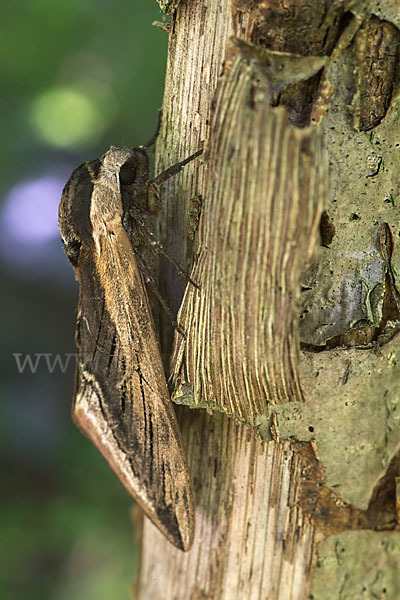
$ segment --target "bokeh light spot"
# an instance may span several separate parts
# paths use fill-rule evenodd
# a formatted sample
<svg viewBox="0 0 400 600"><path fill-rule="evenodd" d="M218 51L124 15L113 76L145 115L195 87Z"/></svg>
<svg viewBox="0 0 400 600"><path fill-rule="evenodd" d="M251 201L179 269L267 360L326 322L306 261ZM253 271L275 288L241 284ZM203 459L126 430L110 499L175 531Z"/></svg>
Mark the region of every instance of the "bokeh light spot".
<svg viewBox="0 0 400 600"><path fill-rule="evenodd" d="M47 90L34 100L31 109L31 122L35 129L46 142L53 146L61 148L82 148L94 142L102 132L105 126L105 120L98 107L92 99L81 91L70 87L55 87Z"/></svg>
<svg viewBox="0 0 400 600"><path fill-rule="evenodd" d="M59 169L59 173L48 173L39 178L17 183L7 194L0 212L0 263L18 277L29 279L45 276L53 278L65 279L65 272L70 270L65 259L58 227L58 206L63 187L70 171L70 165Z"/></svg>
<svg viewBox="0 0 400 600"><path fill-rule="evenodd" d="M57 215L58 205L65 180L53 175L46 175L41 178L20 183L14 186L6 197L0 218L1 230L9 239L26 246L39 245L59 236L57 222Z"/></svg>

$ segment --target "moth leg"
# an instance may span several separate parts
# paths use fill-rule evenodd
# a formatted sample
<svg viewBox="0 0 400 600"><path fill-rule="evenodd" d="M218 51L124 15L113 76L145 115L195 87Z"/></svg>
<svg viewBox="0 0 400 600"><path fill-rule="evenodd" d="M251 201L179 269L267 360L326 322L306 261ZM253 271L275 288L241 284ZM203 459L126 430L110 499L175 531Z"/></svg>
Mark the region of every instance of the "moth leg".
<svg viewBox="0 0 400 600"><path fill-rule="evenodd" d="M157 253L163 256L173 264L177 270L178 273L187 281L193 285L196 289L200 289L200 286L192 279L190 277L181 265L167 253L160 242L156 239L154 235L140 218L140 212L134 207L132 207L132 211L134 214L136 223L139 228L142 232L147 238L149 243L154 249Z"/></svg>
<svg viewBox="0 0 400 600"><path fill-rule="evenodd" d="M143 261L138 257L137 258L138 262L140 266L140 270L144 277L146 284L150 287L151 291L156 297L162 307L170 320L174 328L185 338L186 338L184 331L180 328L178 323L174 315L165 300L159 292L156 283L150 273Z"/></svg>
<svg viewBox="0 0 400 600"><path fill-rule="evenodd" d="M150 183L148 187L148 203L147 201L148 208L148 212L152 215L157 215L161 209L163 204L160 195L160 190L158 185Z"/></svg>

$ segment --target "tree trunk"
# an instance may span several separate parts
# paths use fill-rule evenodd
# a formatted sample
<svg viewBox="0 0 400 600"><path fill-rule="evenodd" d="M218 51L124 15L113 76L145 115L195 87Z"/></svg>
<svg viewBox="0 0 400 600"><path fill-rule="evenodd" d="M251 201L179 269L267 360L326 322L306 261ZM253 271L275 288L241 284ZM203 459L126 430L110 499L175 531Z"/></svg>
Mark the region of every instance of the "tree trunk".
<svg viewBox="0 0 400 600"><path fill-rule="evenodd" d="M157 172L204 146L204 160L191 163L164 186L165 207L158 231L169 254L188 267L201 289L185 284L167 263L162 265L161 290L179 314L179 322L187 337L175 333L171 362L173 400L180 405L178 414L196 499L196 533L192 549L184 554L170 545L148 520L144 524L142 564L138 595L140 599L250 599L287 600L353 598L400 598L400 582L395 564L400 560L398 459L400 406L400 315L398 225L400 195L398 111L394 99L398 87L399 19L395 1L368 3L323 1L189 0L169 3L171 26L162 127L157 146ZM171 354L171 328L163 324L162 343L165 354Z"/></svg>

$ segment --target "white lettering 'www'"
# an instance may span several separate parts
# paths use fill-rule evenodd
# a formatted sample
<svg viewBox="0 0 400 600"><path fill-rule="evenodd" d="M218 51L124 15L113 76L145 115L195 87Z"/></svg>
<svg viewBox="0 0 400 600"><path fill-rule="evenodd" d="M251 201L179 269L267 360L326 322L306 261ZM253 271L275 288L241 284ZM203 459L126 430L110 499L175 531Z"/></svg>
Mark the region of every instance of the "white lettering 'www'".
<svg viewBox="0 0 400 600"><path fill-rule="evenodd" d="M21 375L27 368L32 374L36 373L40 363L43 362L43 357L47 369L49 373L53 373L58 367L63 375L65 374L70 362L71 357L77 358L77 353L65 353L65 355L58 355L60 354L53 355L50 353L36 353L33 355L27 354L23 357L22 353L14 353L13 355L16 361L18 371Z"/></svg>

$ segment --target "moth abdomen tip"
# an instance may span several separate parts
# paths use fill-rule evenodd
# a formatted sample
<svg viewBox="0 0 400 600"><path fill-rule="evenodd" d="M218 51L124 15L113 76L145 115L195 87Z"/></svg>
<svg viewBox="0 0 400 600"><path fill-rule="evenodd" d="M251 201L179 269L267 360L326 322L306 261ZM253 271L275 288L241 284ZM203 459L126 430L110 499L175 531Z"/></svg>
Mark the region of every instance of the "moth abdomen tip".
<svg viewBox="0 0 400 600"><path fill-rule="evenodd" d="M157 518L166 530L168 532L168 536L171 542L179 549L183 551L189 551L193 543L194 531L193 518L191 514L185 513L185 518L180 520L184 522L179 522L175 509L171 504L167 506L159 507L156 509Z"/></svg>

